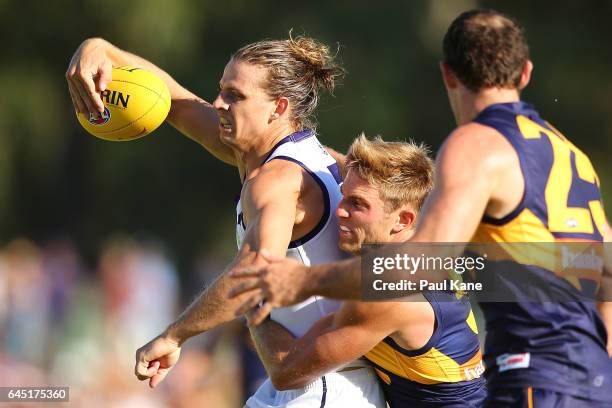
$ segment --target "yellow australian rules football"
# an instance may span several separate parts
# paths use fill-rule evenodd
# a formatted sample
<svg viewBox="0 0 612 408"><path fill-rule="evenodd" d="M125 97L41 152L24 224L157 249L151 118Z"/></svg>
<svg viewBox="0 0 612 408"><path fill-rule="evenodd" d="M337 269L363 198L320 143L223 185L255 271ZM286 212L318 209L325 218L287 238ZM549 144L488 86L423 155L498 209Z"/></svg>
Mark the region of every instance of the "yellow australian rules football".
<svg viewBox="0 0 612 408"><path fill-rule="evenodd" d="M104 113L98 116L76 113L80 124L90 133L99 138L111 141L130 141L144 136L155 130L166 118L170 109L171 101L169 90L164 82L155 74L140 68L126 66L113 68L112 73L112 80L100 94L105 107Z"/></svg>

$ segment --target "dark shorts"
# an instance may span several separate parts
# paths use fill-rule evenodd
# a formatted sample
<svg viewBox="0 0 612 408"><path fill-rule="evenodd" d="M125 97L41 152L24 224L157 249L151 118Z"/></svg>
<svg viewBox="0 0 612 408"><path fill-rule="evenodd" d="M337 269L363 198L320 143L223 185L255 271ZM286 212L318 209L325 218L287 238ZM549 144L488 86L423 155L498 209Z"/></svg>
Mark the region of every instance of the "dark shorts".
<svg viewBox="0 0 612 408"><path fill-rule="evenodd" d="M504 388L488 389L489 393L485 404L485 408L601 408L612 408L612 403L607 403L583 399L565 394L543 389L528 387L526 388Z"/></svg>

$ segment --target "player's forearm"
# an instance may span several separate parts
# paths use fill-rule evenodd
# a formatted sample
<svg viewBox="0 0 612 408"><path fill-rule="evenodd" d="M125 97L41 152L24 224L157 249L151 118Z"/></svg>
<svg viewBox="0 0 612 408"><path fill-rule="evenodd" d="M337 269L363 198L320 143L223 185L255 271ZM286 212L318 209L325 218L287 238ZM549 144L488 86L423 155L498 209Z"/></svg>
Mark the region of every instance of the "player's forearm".
<svg viewBox="0 0 612 408"><path fill-rule="evenodd" d="M250 332L259 356L269 376L273 379L282 368L282 365L291 347L291 344L295 341L295 337L286 329L278 323L269 319L257 326L249 326Z"/></svg>
<svg viewBox="0 0 612 408"><path fill-rule="evenodd" d="M179 84L172 76L151 62L137 55L121 49L102 38L92 38L85 41L81 46L82 53L86 54L98 50L102 50L113 66L132 66L145 69L153 73L162 79L169 89L171 100L171 106L167 121L183 134L201 145L217 158L229 164L235 165L236 160L233 151L219 140L218 120L217 116L211 105Z"/></svg>
<svg viewBox="0 0 612 408"><path fill-rule="evenodd" d="M236 318L235 311L241 303L245 301L245 297L240 297L229 300L227 294L234 283L231 279L227 278L227 272L218 278L213 284L206 288L188 308L166 330L165 335L174 339L180 344L184 343L187 339L212 329L220 325Z"/></svg>
<svg viewBox="0 0 612 408"><path fill-rule="evenodd" d="M349 300L356 300L360 299L362 294L361 281L361 258L357 257L349 260L327 264L323 264L311 266L310 268L306 291L314 295L319 295L330 298Z"/></svg>
<svg viewBox="0 0 612 408"><path fill-rule="evenodd" d="M314 265L309 268L308 275L301 293L312 295L319 295L330 298L345 300L359 300L363 297L362 274L362 260L360 256L349 260L327 264ZM390 282L402 279L417 283L421 280L426 280L430 282L439 282L449 277L445 270L428 270L421 268L409 273L397 267L386 271L384 277ZM402 255L406 253L423 255L440 256L440 248L426 245L420 245L413 243L403 247L395 245L385 246L377 250L375 257L386 257L394 259L398 254ZM456 249L448 248L449 256L461 252ZM409 293L415 294L421 291L416 288ZM406 294L398 294L399 298Z"/></svg>
<svg viewBox="0 0 612 408"><path fill-rule="evenodd" d="M276 389L281 390L300 388L314 381L322 375L333 370L344 363L344 360L336 363L331 359L327 358L327 353L320 351L318 337L329 329L333 321L333 315L328 315L319 320L303 338L294 338L289 331L276 322L269 320L258 326L249 327L260 357L272 382Z"/></svg>

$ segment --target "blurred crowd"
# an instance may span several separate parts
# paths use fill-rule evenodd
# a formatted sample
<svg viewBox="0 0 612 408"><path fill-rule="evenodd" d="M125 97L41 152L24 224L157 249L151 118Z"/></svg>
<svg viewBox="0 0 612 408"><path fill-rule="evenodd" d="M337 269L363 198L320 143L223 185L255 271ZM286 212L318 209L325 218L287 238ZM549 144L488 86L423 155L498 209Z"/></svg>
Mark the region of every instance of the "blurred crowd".
<svg viewBox="0 0 612 408"><path fill-rule="evenodd" d="M70 406L105 407L183 407L200 406L231 407L242 406L245 394L250 394L264 378L265 374L249 342L249 336L243 321L237 321L189 340L183 348L180 361L164 382L154 391L133 376L135 350L161 332L193 298L224 266L206 253L198 257L186 283L180 284L176 268L160 243L153 240L137 240L127 237L118 237L110 240L100 252L94 266L86 265L74 243L68 240L58 240L39 245L27 239L16 239L0 248L0 386L70 386Z"/></svg>

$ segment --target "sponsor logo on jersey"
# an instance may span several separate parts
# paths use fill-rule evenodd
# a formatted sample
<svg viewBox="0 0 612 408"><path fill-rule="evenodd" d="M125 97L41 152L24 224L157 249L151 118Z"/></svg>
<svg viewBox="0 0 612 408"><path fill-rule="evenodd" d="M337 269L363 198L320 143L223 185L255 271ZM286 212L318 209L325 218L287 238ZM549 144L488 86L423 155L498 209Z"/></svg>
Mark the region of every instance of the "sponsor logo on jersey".
<svg viewBox="0 0 612 408"><path fill-rule="evenodd" d="M483 373L484 373L485 369L484 364L482 360L480 360L477 365L472 368L468 368L464 369L465 381L469 381L475 379L480 378Z"/></svg>
<svg viewBox="0 0 612 408"><path fill-rule="evenodd" d="M530 353L522 353L518 354L504 354L497 357L496 362L499 368L499 372L522 368L528 368L530 363Z"/></svg>

